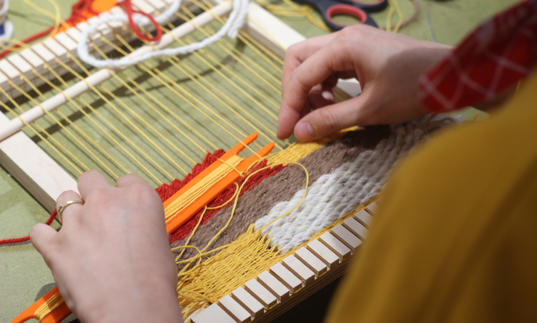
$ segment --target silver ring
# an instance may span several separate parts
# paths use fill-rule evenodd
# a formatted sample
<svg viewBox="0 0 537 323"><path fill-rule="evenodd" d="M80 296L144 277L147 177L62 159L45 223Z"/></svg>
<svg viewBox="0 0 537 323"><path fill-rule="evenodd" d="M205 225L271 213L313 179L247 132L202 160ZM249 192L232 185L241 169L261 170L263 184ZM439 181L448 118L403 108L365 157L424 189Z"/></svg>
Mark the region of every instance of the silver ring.
<svg viewBox="0 0 537 323"><path fill-rule="evenodd" d="M58 207L57 212L57 217L59 222L62 223L62 218L64 210L68 207L72 205L77 204L83 205L84 204L83 200L69 200L62 205Z"/></svg>

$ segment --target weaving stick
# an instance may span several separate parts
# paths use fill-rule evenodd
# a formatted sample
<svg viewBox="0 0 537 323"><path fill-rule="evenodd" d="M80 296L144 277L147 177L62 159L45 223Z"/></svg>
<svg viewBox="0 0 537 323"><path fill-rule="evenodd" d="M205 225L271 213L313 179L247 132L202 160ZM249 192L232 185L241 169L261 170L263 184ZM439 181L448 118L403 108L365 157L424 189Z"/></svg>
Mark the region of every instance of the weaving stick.
<svg viewBox="0 0 537 323"><path fill-rule="evenodd" d="M277 52L282 53L284 48L303 39L303 37L276 19L259 7L251 3L250 7L249 30L257 30L258 36L257 38L264 39L265 46L266 44L273 44L269 47ZM12 139L15 136L11 136L8 140ZM56 172L52 174L56 177ZM213 15L214 11L209 14ZM280 39L284 37L284 41ZM199 27L199 22L197 22L197 23Z"/></svg>
<svg viewBox="0 0 537 323"><path fill-rule="evenodd" d="M255 154L241 161L235 168L230 170L226 176L212 186L195 201L175 214L167 214L166 209L172 205L173 201L183 194L200 181L203 177L207 176L231 157L237 154L257 137L257 132L248 137L229 151L202 172L184 187L163 203L167 220L166 223L166 230L170 233L174 231L180 226L187 221L197 212L201 209L217 196L221 192L227 188L241 176L240 172L244 172L257 161L268 154L274 147L274 143L270 143L264 147Z"/></svg>
<svg viewBox="0 0 537 323"><path fill-rule="evenodd" d="M166 230L169 234L193 216L219 194L235 182L242 174L236 171L244 172L251 166L269 153L274 148L274 143L270 143L255 154L241 161L235 168L230 170L226 176L209 188L187 207L176 215L170 215L166 222ZM40 318L42 322L59 322L69 315L70 311L65 304L57 288L55 288L49 292L38 300L13 320L13 322L20 322L35 317ZM205 177L208 176L216 169L232 156L236 156L243 149L257 138L257 133L253 133L230 150L206 169L191 180L190 185L186 186L166 200L163 204L165 210L171 203ZM44 308L47 309L52 299L55 307L51 306L50 313L46 314ZM45 313L42 317L35 314L41 310Z"/></svg>
<svg viewBox="0 0 537 323"><path fill-rule="evenodd" d="M109 79L118 71L107 69L101 69L83 80L64 90L63 93L59 93L27 111L9 122L0 132L0 142L18 131L27 123L32 122L45 115L45 110L50 112L67 102L71 99L75 98L91 88ZM225 14L231 10L231 5L227 2L223 2L210 10L212 12L205 12L188 22L184 23L163 36L160 42L154 46L146 45L138 49L129 55L134 57L151 51L165 47L174 42L174 37L181 37L195 30L197 26L202 26L214 20L212 14L220 16Z"/></svg>

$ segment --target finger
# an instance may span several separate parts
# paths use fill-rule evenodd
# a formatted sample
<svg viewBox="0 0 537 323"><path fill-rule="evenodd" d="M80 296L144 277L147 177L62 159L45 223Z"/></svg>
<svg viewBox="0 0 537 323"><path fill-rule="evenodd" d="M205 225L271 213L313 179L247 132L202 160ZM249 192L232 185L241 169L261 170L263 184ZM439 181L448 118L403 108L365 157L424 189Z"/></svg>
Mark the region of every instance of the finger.
<svg viewBox="0 0 537 323"><path fill-rule="evenodd" d="M142 178L135 174L128 174L126 175L121 177L117 180L116 185L118 187L123 187L137 184L148 185Z"/></svg>
<svg viewBox="0 0 537 323"><path fill-rule="evenodd" d="M310 103L312 109L317 109L333 103L333 97L330 91L323 90L323 84L318 84L312 88L309 93L307 102ZM306 115L306 113L302 113L301 116L302 117Z"/></svg>
<svg viewBox="0 0 537 323"><path fill-rule="evenodd" d="M110 183L106 179L102 174L95 170L91 170L84 173L79 177L78 182L78 189L82 198L85 200L92 192L98 189L111 187Z"/></svg>
<svg viewBox="0 0 537 323"><path fill-rule="evenodd" d="M51 242L57 233L53 228L43 223L38 223L31 228L30 234L30 238L32 243L37 250L43 257L48 265L53 251Z"/></svg>
<svg viewBox="0 0 537 323"><path fill-rule="evenodd" d="M327 34L329 35L324 35L310 38L310 39L303 41L292 46L286 51L284 61L282 75L282 89L284 88L287 81L288 77L294 70L298 66L308 57L310 56L318 50L323 47L333 39L333 34Z"/></svg>
<svg viewBox="0 0 537 323"><path fill-rule="evenodd" d="M332 92L323 90L322 90L310 93L309 98L309 102L311 103L312 109L318 109L334 103L333 96Z"/></svg>
<svg viewBox="0 0 537 323"><path fill-rule="evenodd" d="M308 141L315 140L334 133L348 127L361 124L364 115L363 110L365 99L364 94L357 97L321 108L313 111L301 119L296 125L294 129L294 136L300 141Z"/></svg>
<svg viewBox="0 0 537 323"><path fill-rule="evenodd" d="M302 62L329 43L334 38L334 34L330 34L312 38L294 45L287 50L284 61L282 76L282 97L286 97L289 80L294 71ZM281 139L287 138L291 135L293 128L297 121L303 113L304 105L301 105L298 109L290 110L286 106L282 105L279 114L279 118L277 136Z"/></svg>
<svg viewBox="0 0 537 323"><path fill-rule="evenodd" d="M348 70L352 70L352 63L345 61L349 61L339 46L336 45L332 46L327 46L317 51L295 69L286 84L283 93L278 125L278 138L285 138L289 136L299 119L300 113L307 99L307 96L312 87L323 82L335 72L340 72Z"/></svg>
<svg viewBox="0 0 537 323"><path fill-rule="evenodd" d="M336 86L338 82L340 79L344 79L355 78L356 76L354 71L345 71L341 72L336 72L332 74L325 80L322 82L323 89L331 89Z"/></svg>
<svg viewBox="0 0 537 323"><path fill-rule="evenodd" d="M62 207L66 205L69 201L81 201L83 200L79 194L73 191L64 191L58 198L56 204L56 209L58 213L57 216L58 220L62 223L62 226L65 226L65 223L70 221L69 218L72 218L73 215L78 213L83 206L80 204L72 204L67 206L61 210Z"/></svg>

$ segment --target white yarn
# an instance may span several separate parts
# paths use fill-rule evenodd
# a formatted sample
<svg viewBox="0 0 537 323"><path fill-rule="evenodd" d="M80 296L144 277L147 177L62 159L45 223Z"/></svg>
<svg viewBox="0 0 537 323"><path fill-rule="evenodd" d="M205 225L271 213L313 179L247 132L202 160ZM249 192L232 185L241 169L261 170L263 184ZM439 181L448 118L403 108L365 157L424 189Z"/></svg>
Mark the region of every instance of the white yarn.
<svg viewBox="0 0 537 323"><path fill-rule="evenodd" d="M9 0L4 0L4 1L1 6L0 11L0 24L4 24L4 30L3 34L0 34L0 42L11 39L13 35L14 31L14 28L12 23L8 20L7 19L7 14L9 7Z"/></svg>
<svg viewBox="0 0 537 323"><path fill-rule="evenodd" d="M214 34L198 42L183 46L153 51L134 57L125 57L118 59L98 59L94 57L89 53L88 40L95 32L99 26L113 22L117 22L128 23L128 16L124 13L100 17L94 21L83 31L81 39L78 45L77 52L80 59L84 62L90 65L101 68L124 68L155 57L185 55L202 48L206 47L227 35L232 38L236 37L239 30L245 22L248 10L248 0L233 0L233 8L225 24ZM154 19L160 24L162 24L170 20L178 10L181 4L181 0L173 0L169 8ZM132 18L138 26L143 25L147 25L151 21L146 17L137 15Z"/></svg>
<svg viewBox="0 0 537 323"><path fill-rule="evenodd" d="M14 32L14 28L12 23L8 20L7 19L4 23L4 33L0 35L0 42L8 40L12 38Z"/></svg>
<svg viewBox="0 0 537 323"><path fill-rule="evenodd" d="M394 134L378 143L374 149L365 151L359 154L355 160L343 164L328 174L322 175L312 184L304 201L296 210L265 228L263 232L268 234L272 239L272 243L278 245L282 251L286 252L307 241L315 234L346 214L354 208L372 198L381 188L390 170L399 158L424 138L425 134L421 127L414 123L393 127ZM258 219L255 223L255 227L259 228L272 221L297 205L303 196L303 189L294 194L290 200L278 203L270 210L268 215Z"/></svg>

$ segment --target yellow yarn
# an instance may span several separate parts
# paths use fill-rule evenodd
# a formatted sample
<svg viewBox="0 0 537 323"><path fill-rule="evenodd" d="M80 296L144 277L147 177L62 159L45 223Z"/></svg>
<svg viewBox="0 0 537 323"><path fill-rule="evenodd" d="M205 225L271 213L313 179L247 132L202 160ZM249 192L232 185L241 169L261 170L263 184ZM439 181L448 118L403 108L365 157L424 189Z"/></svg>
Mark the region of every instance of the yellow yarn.
<svg viewBox="0 0 537 323"><path fill-rule="evenodd" d="M213 303L222 297L230 293L236 288L245 284L246 282L282 259L282 256L276 247L270 245L271 239L265 235L261 235L261 230L254 230L253 224L235 240L215 255L195 266L190 270L184 273L177 285L177 290L179 302L183 309L183 315L186 317L199 307L192 308L193 306L204 302Z"/></svg>
<svg viewBox="0 0 537 323"><path fill-rule="evenodd" d="M266 157L267 162L267 166L286 165L296 162L322 147L322 144L317 142L311 142L309 143L294 143L289 146L285 149L271 154Z"/></svg>
<svg viewBox="0 0 537 323"><path fill-rule="evenodd" d="M44 318L58 307L64 303L64 300L61 294L57 293L55 294L54 294L48 299L38 308L37 309L34 314L34 317L39 321L43 320Z"/></svg>
<svg viewBox="0 0 537 323"><path fill-rule="evenodd" d="M167 220L183 210L191 204L210 188L221 180L233 170L237 171L236 167L243 159L237 155L230 157L230 158L208 175L203 178L191 188L179 196L165 208L165 218Z"/></svg>
<svg viewBox="0 0 537 323"><path fill-rule="evenodd" d="M235 192L234 203L228 221L208 243L203 249L187 245L194 232L189 236L186 245L171 249L175 251L184 248L191 248L197 251L196 256L183 260L176 259L177 264L187 263L178 274L179 279L177 287L179 304L183 307L183 314L186 318L194 311L200 309L198 305L209 302L214 302L232 291L282 259L281 254L276 245L271 246L269 237L262 234L262 230L268 225L290 214L303 203L306 196L309 183L309 173L303 165L298 163L292 163L303 168L305 175L305 189L301 200L291 209L261 228L255 230L252 223L243 235L242 233L237 239L226 245L205 252L230 224L235 212L240 192L251 177L271 166L267 166L253 172L246 177L242 184ZM216 252L213 256L202 262L202 257ZM200 218L195 230L201 221Z"/></svg>
<svg viewBox="0 0 537 323"><path fill-rule="evenodd" d="M389 4L394 4L389 6L389 10L387 19L386 24L386 31L397 33L400 28L403 22L403 15L401 9L399 5L398 0L391 0ZM396 25L392 30L392 19L394 12L397 14L397 21Z"/></svg>
<svg viewBox="0 0 537 323"><path fill-rule="evenodd" d="M305 18L311 23L317 27L325 31L329 32L330 30L325 24L323 20L317 15L315 15L314 9L307 5L300 5L290 0L283 0L283 3L279 3L277 4L273 3L269 0L257 0L257 3L272 13L279 16L292 17L298 17Z"/></svg>
<svg viewBox="0 0 537 323"><path fill-rule="evenodd" d="M255 277L298 249L358 212L366 207L369 202L362 205L349 212L342 218L315 234L309 241L282 255L276 244L271 244L271 238L267 235L262 233L263 227L255 230L253 224L235 240L228 244L214 249L208 252L204 252L216 237L220 235L230 222L234 214L239 194L244 185L256 172L252 172L245 180L241 186L236 192L234 203L228 222L202 250L189 246L182 246L182 248L192 248L197 250L197 255L189 259L177 263L188 263L179 274L179 281L177 286L178 300L183 310L184 318L218 300ZM306 188L302 200L292 209L271 222L270 224L289 214L296 208L301 205L306 196L309 179L308 171L302 164L294 163L304 169L306 178L305 183ZM201 262L202 257L214 252L218 252L206 260ZM192 235L188 238L189 242Z"/></svg>
<svg viewBox="0 0 537 323"><path fill-rule="evenodd" d="M219 236L226 230L234 216L238 201L238 198L242 190L251 177L264 170L270 168L270 166L266 166L249 174L245 179L240 187L234 192L234 201L229 218L226 223L211 239L203 249L195 248L198 253L196 256L185 260L180 260L176 259L176 263L179 264L188 263L178 274L178 278L186 274L193 262L202 260L200 258L224 249L229 245L224 245L209 251L206 251ZM282 217L286 216L299 206L301 205L305 198L307 193L307 188L309 184L309 175L307 170L302 164L294 163L303 168L306 174L305 188L303 196L296 206L276 219L269 223L269 225ZM195 232L194 229L184 246L179 246L172 249L172 251L176 251L182 248L187 248L188 243ZM199 219L195 229L200 225L202 219ZM203 214L205 213L205 209Z"/></svg>
<svg viewBox="0 0 537 323"><path fill-rule="evenodd" d="M176 263L179 264L185 262L180 260L184 252L187 248L191 248L196 250L198 254L199 259L201 260L202 252L201 250L194 246L188 246L191 240L200 225L207 210L213 209L219 209L224 207L230 202L236 199L240 189L237 183L235 181L235 192L228 201L216 207L207 207L206 205L196 224L184 245L175 247L170 250L176 252L174 251L182 250L175 259Z"/></svg>
<svg viewBox="0 0 537 323"><path fill-rule="evenodd" d="M54 14L49 11L42 8L42 4L37 4L30 0L24 0L25 4L26 4L31 7L35 10L42 14L51 18L54 20L54 27L50 34L48 35L54 35L60 27L62 23L61 17L60 14L60 9L58 5L55 1L51 0L47 0L48 3L53 6L54 12L53 10Z"/></svg>

